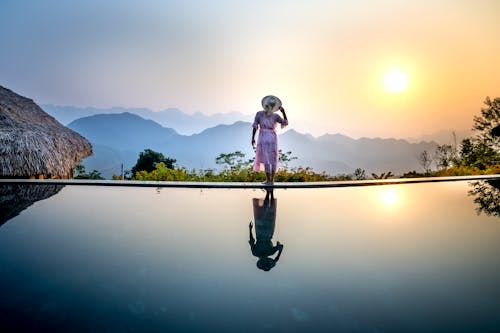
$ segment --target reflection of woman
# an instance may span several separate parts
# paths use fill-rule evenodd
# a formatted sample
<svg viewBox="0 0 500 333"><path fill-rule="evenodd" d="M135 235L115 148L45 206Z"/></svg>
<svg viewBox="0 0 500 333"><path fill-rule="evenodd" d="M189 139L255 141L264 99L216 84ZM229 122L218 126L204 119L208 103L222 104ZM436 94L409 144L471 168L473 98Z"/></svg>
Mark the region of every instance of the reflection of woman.
<svg viewBox="0 0 500 333"><path fill-rule="evenodd" d="M256 154L254 164L254 171L260 171L264 170L266 174L266 182L263 184L273 184L274 180L274 175L277 169L278 163L278 150L277 135L275 131L277 123L281 124L282 128L288 125L288 119L284 109L281 105L280 99L274 96L267 96L262 99L262 104L264 111L257 111L253 125L252 138L252 146L255 146L255 135L258 128L259 130L258 139L256 149ZM278 110L282 112L283 118L274 112L278 111Z"/></svg>
<svg viewBox="0 0 500 333"><path fill-rule="evenodd" d="M284 246L279 242L274 247L272 240L274 232L276 216L276 199L274 199L273 192L272 190L267 190L265 200L255 198L252 200L254 213L255 227L255 232L256 240L254 239L252 231L252 223L249 224L249 242L252 254L260 259L257 262L257 267L265 271L268 271L276 265L281 255ZM278 255L274 258L271 258L278 251Z"/></svg>

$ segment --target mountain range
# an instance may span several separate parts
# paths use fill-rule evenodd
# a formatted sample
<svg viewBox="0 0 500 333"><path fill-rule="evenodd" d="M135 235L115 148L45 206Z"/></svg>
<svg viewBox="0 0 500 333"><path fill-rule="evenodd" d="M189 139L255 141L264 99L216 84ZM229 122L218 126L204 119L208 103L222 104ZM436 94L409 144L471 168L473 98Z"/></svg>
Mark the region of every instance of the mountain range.
<svg viewBox="0 0 500 333"><path fill-rule="evenodd" d="M216 168L215 159L220 153L230 153L238 150L246 154L249 159L254 153L250 144L251 122L238 121L231 124L221 124L191 135L182 135L172 128L165 127L153 121L128 112L116 114L98 114L77 119L68 124L70 128L78 132L92 142L94 149L94 155L84 160L87 170L97 169L108 179L113 173L119 174L122 162L125 169L130 169L136 162L139 152L147 148L162 152L166 156L177 159L177 165L199 169ZM308 166L319 172L324 171L333 175L353 172L356 167L377 173L391 171L396 175L413 170L419 170L418 156L423 150L434 151L437 144L433 142L410 143L406 140L371 138L353 139L341 134L328 134L316 138L308 134L303 134L291 129L279 135L279 146L284 151L291 151L293 156L298 157L289 166Z"/></svg>
<svg viewBox="0 0 500 333"><path fill-rule="evenodd" d="M208 115L198 112L191 114L187 114L176 108L170 108L160 111L156 111L146 108L130 108L118 107L106 108L63 106L48 104L42 104L42 109L54 117L63 124L66 125L77 119L98 114L115 114L127 112L141 116L143 118L152 120L165 127L174 128L179 134L188 135L199 133L206 129L222 124L232 124L238 121L244 121L249 122L253 121L253 116L244 114L238 112L218 113L212 115ZM460 143L463 138L471 136L471 130L458 129L460 130L448 129L413 137L402 138L411 143L418 143L422 141L435 142L442 144L449 144Z"/></svg>
<svg viewBox="0 0 500 333"><path fill-rule="evenodd" d="M159 111L155 111L145 108L125 108L121 107L105 108L100 108L88 107L84 108L71 106L61 106L49 104L41 105L42 109L54 117L63 124L66 125L77 119L98 114L109 114L130 113L138 115L143 118L152 120L165 127L175 128L180 134L189 135L198 133L208 128L221 124L231 124L237 121L253 121L252 116L242 114L237 112L221 113L217 113L213 115L206 115L200 112L189 115L176 108L170 108Z"/></svg>

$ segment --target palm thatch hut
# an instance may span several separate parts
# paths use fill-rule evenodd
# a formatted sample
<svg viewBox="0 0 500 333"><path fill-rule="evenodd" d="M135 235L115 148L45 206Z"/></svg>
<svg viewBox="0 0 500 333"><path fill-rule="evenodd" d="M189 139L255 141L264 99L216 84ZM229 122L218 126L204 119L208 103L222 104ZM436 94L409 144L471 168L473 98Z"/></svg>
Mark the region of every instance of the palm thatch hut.
<svg viewBox="0 0 500 333"><path fill-rule="evenodd" d="M19 95L10 90L0 86L0 178L72 178L74 167L84 158L92 154L92 146L86 139L74 131L64 126L51 116L46 113L32 100Z"/></svg>

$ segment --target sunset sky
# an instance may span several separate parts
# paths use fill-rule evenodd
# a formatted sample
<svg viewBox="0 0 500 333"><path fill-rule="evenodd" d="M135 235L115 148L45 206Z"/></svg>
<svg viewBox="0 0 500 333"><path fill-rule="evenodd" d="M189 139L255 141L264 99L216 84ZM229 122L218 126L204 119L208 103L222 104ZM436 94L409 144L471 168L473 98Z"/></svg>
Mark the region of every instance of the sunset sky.
<svg viewBox="0 0 500 333"><path fill-rule="evenodd" d="M416 1L384 0L365 1L297 0L208 1L204 0L154 1L36 1L0 0L1 51L0 56L0 84L43 104L104 107L147 107L155 110L176 107L188 113L199 111L207 114L235 111L251 114L260 109L260 100L264 95L275 94L281 98L289 115L291 128L316 135L338 132L355 137L407 137L451 129L469 129L486 96L500 97L500 0L466 0ZM395 69L409 81L401 91L388 91L384 76Z"/></svg>

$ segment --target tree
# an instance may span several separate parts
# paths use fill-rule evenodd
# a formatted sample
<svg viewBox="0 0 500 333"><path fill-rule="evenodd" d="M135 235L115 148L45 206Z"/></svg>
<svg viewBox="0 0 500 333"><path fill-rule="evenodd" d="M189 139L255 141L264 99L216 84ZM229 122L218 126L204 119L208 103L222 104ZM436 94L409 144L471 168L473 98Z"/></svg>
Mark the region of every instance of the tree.
<svg viewBox="0 0 500 333"><path fill-rule="evenodd" d="M487 96L484 102L486 107L481 108L481 112L480 116L474 116L473 130L477 134L473 137L464 139L461 146L460 156L458 160L459 164L466 166L475 166L483 169L488 165L500 164L500 138L499 134L500 118L500 98L496 98L492 100Z"/></svg>
<svg viewBox="0 0 500 333"><path fill-rule="evenodd" d="M88 179L102 180L104 179L99 171L98 171L94 169L94 170L89 173L88 175Z"/></svg>
<svg viewBox="0 0 500 333"><path fill-rule="evenodd" d="M82 164L78 164L75 168L74 170L75 174L74 178L78 178L81 175L85 174L85 168Z"/></svg>
<svg viewBox="0 0 500 333"><path fill-rule="evenodd" d="M289 164L292 160L294 160L298 159L297 157L293 156L292 157L292 152L290 151L283 153L283 152L280 148L279 150L279 162L282 164L283 168L283 169L288 170Z"/></svg>
<svg viewBox="0 0 500 333"><path fill-rule="evenodd" d="M99 171L95 170L95 169L89 173L87 174L85 170L85 167L81 164L80 164L75 167L76 174L75 179L85 179L102 180L104 179Z"/></svg>
<svg viewBox="0 0 500 333"><path fill-rule="evenodd" d="M456 152L454 148L450 145L449 145L443 144L445 145L438 145L435 152L434 159L437 168L440 169L445 169L451 166L452 162L456 159Z"/></svg>
<svg viewBox="0 0 500 333"><path fill-rule="evenodd" d="M228 153L221 153L215 160L217 165L221 165L224 169L237 170L241 170L245 165L249 163L249 161L245 161L245 154L240 151L234 151L236 152Z"/></svg>
<svg viewBox="0 0 500 333"><path fill-rule="evenodd" d="M162 153L154 151L150 149L146 149L140 153L137 161L135 166L131 170L134 177L138 171L145 171L150 172L156 169L156 164L160 163L164 163L166 167L170 169L174 169L174 164L177 160L173 158L165 157Z"/></svg>
<svg viewBox="0 0 500 333"><path fill-rule="evenodd" d="M124 170L123 177L123 179L121 174L119 175L113 174L112 177L113 180L127 180L131 180L133 176L131 170Z"/></svg>
<svg viewBox="0 0 500 333"><path fill-rule="evenodd" d="M429 153L425 150L418 156L419 165L420 164L426 173L430 173L430 167L432 163L432 158Z"/></svg>
<svg viewBox="0 0 500 333"><path fill-rule="evenodd" d="M486 97L484 103L486 107L481 108L481 116L474 116L474 122L473 129L477 134L478 138L497 146L498 149L499 136L494 134L498 132L498 127L500 124L500 98L495 98L491 101L490 97Z"/></svg>
<svg viewBox="0 0 500 333"><path fill-rule="evenodd" d="M390 170L389 172L383 173L382 173L379 175L375 174L377 173L372 173L373 180L374 179L386 179L390 178L394 176Z"/></svg>
<svg viewBox="0 0 500 333"><path fill-rule="evenodd" d="M484 169L487 165L496 164L500 158L499 154L484 140L476 140L469 138L467 138L462 141L460 152L460 156L458 160L459 164L465 166L472 166L477 167L480 169Z"/></svg>
<svg viewBox="0 0 500 333"><path fill-rule="evenodd" d="M360 168L357 168L354 172L354 174L353 175L355 180L366 180L366 177L365 170Z"/></svg>

